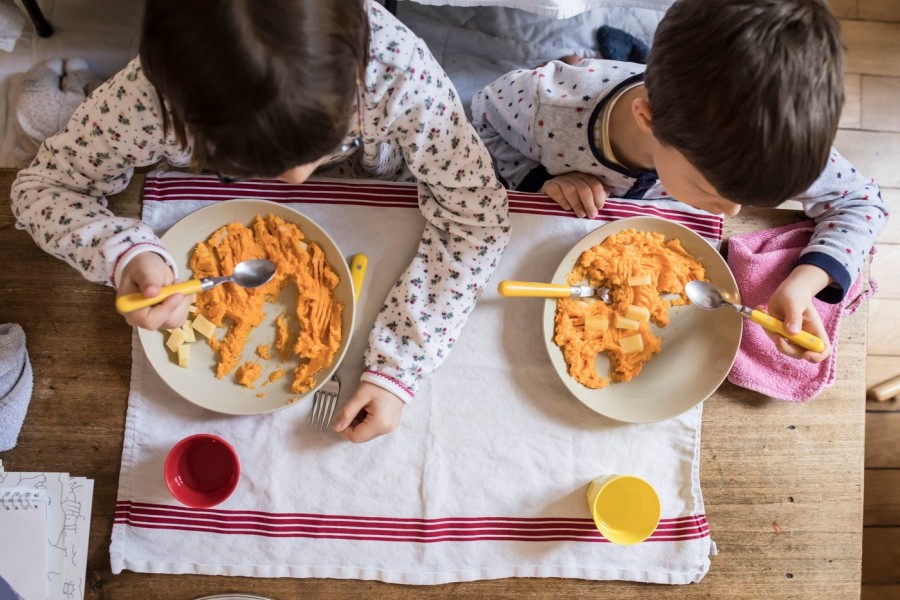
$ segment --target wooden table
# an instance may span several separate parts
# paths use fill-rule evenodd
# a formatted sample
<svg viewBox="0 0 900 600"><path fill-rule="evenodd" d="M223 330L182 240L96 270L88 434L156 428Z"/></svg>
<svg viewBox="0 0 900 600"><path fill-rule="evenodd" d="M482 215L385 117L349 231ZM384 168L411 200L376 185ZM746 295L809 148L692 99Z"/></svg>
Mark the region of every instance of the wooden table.
<svg viewBox="0 0 900 600"><path fill-rule="evenodd" d="M115 312L113 289L88 283L70 267L40 250L26 233L15 229L8 198L15 171L0 170L0 245L5 265L0 271L0 323L13 322L23 325L34 373L34 393L17 448L0 455L8 471L61 471L95 480L86 590L86 599L185 599L208 594L239 591L267 595L280 600L350 597L373 598L593 598L597 596L664 598L858 598L860 590L863 495L866 307L842 322L836 384L809 403L795 404L773 400L726 383L704 405L701 475L707 516L720 554L712 558L711 572L697 585L677 586L553 579L510 579L425 587L400 586L369 581L309 579L260 579L132 573L111 575L109 553L124 430L131 361L131 330ZM803 216L791 211L758 208L726 220L726 236L794 222ZM139 174L113 202L118 215L138 217L143 176Z"/></svg>

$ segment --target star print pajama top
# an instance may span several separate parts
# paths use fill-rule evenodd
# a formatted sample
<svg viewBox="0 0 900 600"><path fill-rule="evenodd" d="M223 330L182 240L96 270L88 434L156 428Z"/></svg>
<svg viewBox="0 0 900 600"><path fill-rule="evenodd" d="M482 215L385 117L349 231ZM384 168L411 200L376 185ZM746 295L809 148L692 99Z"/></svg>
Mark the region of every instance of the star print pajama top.
<svg viewBox="0 0 900 600"><path fill-rule="evenodd" d="M420 39L375 2L368 4L371 33L369 58L362 96L363 130L359 133L355 113L346 141L362 136L362 148L327 158L326 165L357 175L392 179L414 177L419 183L419 204L426 223L417 254L386 298L370 336L362 379L379 385L409 402L422 379L430 375L447 356L509 240L507 194L495 177L489 154L468 120L453 85ZM107 208L107 197L121 191L130 181L134 168L165 161L176 166L188 166L191 154L163 129L163 109L137 58L97 90L78 109L65 129L45 142L30 167L20 172L13 186L11 203L19 227L28 231L41 248L73 266L91 281L115 286L129 260L141 252L156 251L174 268L173 261L151 229L140 221L119 217Z"/></svg>
<svg viewBox="0 0 900 600"><path fill-rule="evenodd" d="M605 107L618 91L642 80L644 65L614 61L586 59L573 66L555 60L537 69L513 71L501 77L477 93L471 102L473 123L493 156L498 174L512 190L535 191L550 177L571 172L581 172L596 176L610 191L612 197L642 199L670 199L655 172L632 171L606 159L594 139L595 126ZM818 266L829 274L833 282L816 296L821 300L830 303L840 302L860 272L878 233L886 222L888 214L876 183L860 173L833 148L825 170L807 191L796 198L816 224L810 243L802 252L798 263Z"/></svg>

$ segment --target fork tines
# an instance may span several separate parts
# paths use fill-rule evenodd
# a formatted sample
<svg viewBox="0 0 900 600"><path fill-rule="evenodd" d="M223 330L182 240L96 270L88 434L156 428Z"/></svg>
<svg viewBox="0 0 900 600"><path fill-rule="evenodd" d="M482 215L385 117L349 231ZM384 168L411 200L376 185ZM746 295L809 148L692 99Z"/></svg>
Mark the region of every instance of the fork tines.
<svg viewBox="0 0 900 600"><path fill-rule="evenodd" d="M310 425L316 429L321 430L327 429L330 425L337 402L340 386L338 380L333 377L319 390L314 394L311 414L310 419Z"/></svg>

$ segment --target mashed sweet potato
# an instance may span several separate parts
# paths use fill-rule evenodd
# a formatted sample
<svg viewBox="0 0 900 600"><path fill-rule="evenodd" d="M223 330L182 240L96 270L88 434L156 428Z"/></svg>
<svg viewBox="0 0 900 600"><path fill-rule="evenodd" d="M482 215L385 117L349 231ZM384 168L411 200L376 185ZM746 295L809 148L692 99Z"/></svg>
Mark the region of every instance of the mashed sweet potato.
<svg viewBox="0 0 900 600"><path fill-rule="evenodd" d="M315 243L305 243L303 234L297 226L274 215L263 216L257 215L249 227L239 223L231 223L215 231L206 242L198 243L189 263L196 278L229 275L237 263L247 259L264 258L276 263L276 273L271 282L256 289L246 289L229 282L197 295L196 307L199 313L218 326L228 327L224 339L210 339L210 345L219 356L216 377L223 378L235 369L251 331L263 322L265 302L274 301L284 286L290 284L298 286L298 299L292 315L284 313L278 317L277 345L283 360L298 359L290 391L303 394L314 386L316 374L330 365L341 342L343 304L334 298L334 289L339 282L338 276L327 262L323 250ZM248 387L262 374L245 362L237 382Z"/></svg>
<svg viewBox="0 0 900 600"><path fill-rule="evenodd" d="M602 243L583 252L567 279L571 285L586 284L596 287L608 286L611 290L609 305L600 300L567 298L558 300L556 309L554 343L561 348L570 375L581 384L593 389L607 387L610 378L615 382L628 381L639 374L644 364L661 349L661 341L650 329L650 322L662 328L669 323L668 307L689 303L683 286L690 280L705 280L705 270L698 260L689 254L677 239L666 240L661 233L626 230L606 238ZM596 359L599 352L606 352L611 366L608 379L597 372ZM622 339L640 335L641 350L630 352L622 351ZM647 314L643 309L632 307L644 307L650 314L646 320L626 319L636 312ZM667 299L662 294L677 294L679 298ZM649 284L634 284L648 279ZM631 329L621 328L620 325L630 325Z"/></svg>

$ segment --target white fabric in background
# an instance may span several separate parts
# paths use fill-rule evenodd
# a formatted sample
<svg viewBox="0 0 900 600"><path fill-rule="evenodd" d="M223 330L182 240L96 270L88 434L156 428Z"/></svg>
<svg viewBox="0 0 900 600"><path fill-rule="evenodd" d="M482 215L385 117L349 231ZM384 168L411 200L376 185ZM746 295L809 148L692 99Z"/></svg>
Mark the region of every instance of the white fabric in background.
<svg viewBox="0 0 900 600"><path fill-rule="evenodd" d="M398 2L398 18L425 41L456 87L468 114L471 100L475 93L507 72L522 68L532 68L550 60L573 54L586 58L598 57L597 28L606 25L622 30L650 46L658 23L673 0L643 2L630 0L619 2L595 2L598 8L563 19L497 6L437 6L429 6L409 1Z"/></svg>
<svg viewBox="0 0 900 600"><path fill-rule="evenodd" d="M82 56L87 62L90 71L102 79L106 79L124 67L138 53L139 29L145 0L38 0L43 13L55 31L48 39L36 36L31 21L27 20L21 35L12 52L0 54L0 167L16 167L17 162L15 158L16 136L13 126L13 109L24 73L38 64L54 58L65 59Z"/></svg>
<svg viewBox="0 0 900 600"><path fill-rule="evenodd" d="M14 5L8 0L4 0L0 5L0 51L11 52L14 48L17 41L21 35L26 21L25 15Z"/></svg>
<svg viewBox="0 0 900 600"><path fill-rule="evenodd" d="M712 544L706 529L699 477L700 405L666 422L636 425L612 421L591 411L568 393L548 360L541 325L542 300L499 298L495 285L502 279L547 281L572 245L601 222L562 216L525 214L512 203L513 240L448 359L405 409L398 431L358 446L331 432L318 432L308 426L310 399L273 414L244 417L222 415L199 408L171 392L150 367L135 336L131 388L110 557L113 570L279 577L316 577L370 579L409 584L429 584L509 577L562 577L681 584L699 581L708 570ZM367 205L291 204L329 232L346 256L366 253L370 261L358 308L356 329L340 371L342 402L355 388L367 335L385 295L414 252L424 223L411 193L406 207L377 207L378 192L365 191ZM681 529L685 520L700 524L679 541L653 540L629 548L597 541L584 495L590 479L612 473L641 475L660 493L665 528ZM162 475L166 454L179 439L198 432L218 434L235 445L243 470L236 492L219 507L201 512L183 508L169 496ZM177 193L145 192L144 219L160 233L205 202L183 199L208 197L187 178ZM478 519L477 527L500 527L502 539L472 539L472 532L442 519ZM549 527L540 518L580 538L536 540L528 529ZM427 535L464 536L460 539L400 540L392 535ZM233 197L260 197L260 191L235 185ZM295 529L283 538L274 534L284 527ZM267 198L285 188L272 185ZM164 178L177 183L177 173Z"/></svg>
<svg viewBox="0 0 900 600"><path fill-rule="evenodd" d="M428 5L449 5L457 7L470 7L491 6L518 9L529 12L558 19L568 18L593 9L611 7L622 7L637 8L663 11L671 4L673 0L414 0L418 3Z"/></svg>

